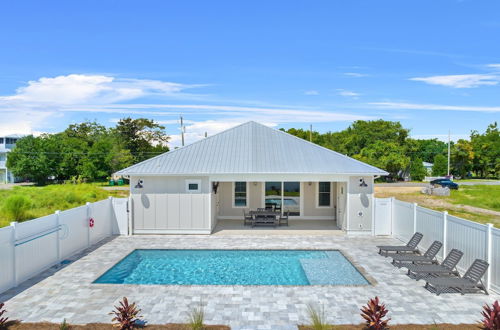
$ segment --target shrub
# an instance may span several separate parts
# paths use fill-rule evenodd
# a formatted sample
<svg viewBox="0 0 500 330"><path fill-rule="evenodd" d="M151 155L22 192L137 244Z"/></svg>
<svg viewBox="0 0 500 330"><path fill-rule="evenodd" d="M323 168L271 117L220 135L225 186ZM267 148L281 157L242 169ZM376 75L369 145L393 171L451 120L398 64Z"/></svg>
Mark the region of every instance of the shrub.
<svg viewBox="0 0 500 330"><path fill-rule="evenodd" d="M500 329L500 304L498 300L497 300L490 306L486 304L483 308L482 314L483 318L480 328L484 330L496 330Z"/></svg>
<svg viewBox="0 0 500 330"><path fill-rule="evenodd" d="M311 304L309 304L308 307L308 315L310 320L311 326L314 330L329 330L331 327L325 323L325 317L324 306L323 306L319 309L315 307Z"/></svg>
<svg viewBox="0 0 500 330"><path fill-rule="evenodd" d="M204 308L202 302L200 302L199 306L191 310L189 318L189 325L190 329L195 330L203 330L204 326Z"/></svg>
<svg viewBox="0 0 500 330"><path fill-rule="evenodd" d="M367 328L371 330L382 330L388 328L388 323L390 319L383 320L388 312L384 304L380 304L378 296L374 298L369 300L366 306L363 306L361 310L361 315L365 321Z"/></svg>
<svg viewBox="0 0 500 330"><path fill-rule="evenodd" d="M3 316L6 312L6 310L4 308L5 303L0 303L0 329L2 329L6 328L8 320L8 318Z"/></svg>
<svg viewBox="0 0 500 330"><path fill-rule="evenodd" d="M26 196L20 195L12 195L7 198L4 203L3 210L12 221L21 221L27 219L28 215L27 212L31 206L31 201Z"/></svg>
<svg viewBox="0 0 500 330"><path fill-rule="evenodd" d="M131 304L128 303L128 300L125 296L121 302L120 300L119 306L115 306L115 310L114 310L108 314L113 315L112 322L116 322L114 325L122 330L128 330L132 329L137 324L139 320L142 316L138 316L141 310L137 308L135 302Z"/></svg>

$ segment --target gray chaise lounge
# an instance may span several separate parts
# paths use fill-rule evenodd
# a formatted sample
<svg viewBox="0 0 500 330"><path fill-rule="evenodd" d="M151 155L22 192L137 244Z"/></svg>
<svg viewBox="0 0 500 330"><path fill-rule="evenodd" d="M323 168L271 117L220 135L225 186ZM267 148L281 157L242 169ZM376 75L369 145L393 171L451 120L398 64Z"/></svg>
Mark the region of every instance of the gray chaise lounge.
<svg viewBox="0 0 500 330"><path fill-rule="evenodd" d="M444 276L452 276L454 275L459 276L456 266L461 259L463 255L462 251L456 249L452 249L448 254L441 264L408 264L404 265L408 270L407 275L411 278L418 280L425 278Z"/></svg>
<svg viewBox="0 0 500 330"><path fill-rule="evenodd" d="M480 259L476 259L461 279L453 277L448 278L444 277L430 278L426 279L426 283L425 287L431 291L435 291L437 295L444 292L451 292L449 291L460 292L462 295L469 292L471 293L484 291L487 295L488 294L487 290L481 279L488 269L489 265L486 261Z"/></svg>
<svg viewBox="0 0 500 330"><path fill-rule="evenodd" d="M390 255L392 255L400 253L415 253L419 254L420 253L417 247L423 237L423 234L416 232L405 246L377 246L378 249L379 247L379 254L383 255L383 256L387 257ZM390 254L389 253L389 252L395 252Z"/></svg>
<svg viewBox="0 0 500 330"><path fill-rule="evenodd" d="M427 250L424 255L406 254L398 254L391 256L393 259L392 264L397 267L400 268L410 263L415 264L428 264L437 263L436 256L442 246L442 243L438 241L434 241L431 245Z"/></svg>

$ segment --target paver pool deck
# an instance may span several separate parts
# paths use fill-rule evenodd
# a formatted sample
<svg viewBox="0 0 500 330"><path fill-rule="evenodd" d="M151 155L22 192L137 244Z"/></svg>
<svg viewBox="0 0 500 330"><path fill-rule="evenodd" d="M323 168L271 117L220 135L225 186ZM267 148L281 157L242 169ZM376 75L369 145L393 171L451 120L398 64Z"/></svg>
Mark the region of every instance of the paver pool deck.
<svg viewBox="0 0 500 330"><path fill-rule="evenodd" d="M205 320L207 324L228 324L234 329L297 329L296 325L308 323L307 304L324 305L327 321L336 324L360 324L359 308L376 295L388 306L392 324L475 323L479 320L482 306L500 298L496 293L462 295L453 293L437 296L423 288L424 282L417 282L407 277L404 270L393 267L390 259L377 255L376 245L402 243L392 238L357 237L336 235L279 235L247 236L243 235L177 236L151 236L113 237L72 258L73 262L63 267L54 267L10 290L0 295L0 301L5 301L11 319L18 319L28 322L46 321L59 323L65 318L69 323L82 324L97 322L110 323L109 313L124 295L138 304L146 321L152 324L187 322L189 311L202 301L205 307ZM97 278L134 249L339 249L369 276L376 284L367 286L206 286L92 284Z"/></svg>

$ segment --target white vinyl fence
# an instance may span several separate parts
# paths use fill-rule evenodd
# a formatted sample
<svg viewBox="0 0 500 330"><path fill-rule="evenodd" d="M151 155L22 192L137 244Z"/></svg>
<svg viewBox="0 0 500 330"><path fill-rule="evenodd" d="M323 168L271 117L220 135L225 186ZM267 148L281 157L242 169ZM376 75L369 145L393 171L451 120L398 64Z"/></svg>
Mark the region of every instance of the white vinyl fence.
<svg viewBox="0 0 500 330"><path fill-rule="evenodd" d="M51 215L20 223L12 223L9 227L0 228L0 293L21 283L48 268L61 262L65 259L112 235L127 234L127 198L111 198L64 211L57 211Z"/></svg>
<svg viewBox="0 0 500 330"><path fill-rule="evenodd" d="M449 215L445 212L440 212L421 207L416 204L404 202L392 198L392 219L386 219L392 223L392 235L406 243L415 232L421 232L424 236L419 247L425 251L435 239L443 243L443 247L437 257L442 259L454 248L461 250L464 254L458 266L459 270L464 273L476 258L486 260L490 265L485 279L487 287L500 293L500 229L495 228L490 224L485 225Z"/></svg>

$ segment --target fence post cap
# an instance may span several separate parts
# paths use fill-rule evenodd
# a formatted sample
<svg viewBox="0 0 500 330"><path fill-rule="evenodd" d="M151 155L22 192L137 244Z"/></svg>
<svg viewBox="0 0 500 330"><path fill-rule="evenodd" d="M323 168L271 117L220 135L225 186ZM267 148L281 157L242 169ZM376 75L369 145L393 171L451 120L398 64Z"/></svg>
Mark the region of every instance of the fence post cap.
<svg viewBox="0 0 500 330"><path fill-rule="evenodd" d="M58 210L57 210L53 213L58 214L62 211Z"/></svg>
<svg viewBox="0 0 500 330"><path fill-rule="evenodd" d="M19 223L16 221L12 221L14 222L10 222L10 226L15 226Z"/></svg>
<svg viewBox="0 0 500 330"><path fill-rule="evenodd" d="M444 212L443 210L443 214L447 215L448 213L449 212L445 210Z"/></svg>
<svg viewBox="0 0 500 330"><path fill-rule="evenodd" d="M90 202L86 202L86 205L90 205L91 203Z"/></svg>
<svg viewBox="0 0 500 330"><path fill-rule="evenodd" d="M493 228L495 226L491 223L487 223L486 226L490 228Z"/></svg>

